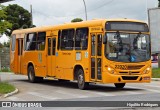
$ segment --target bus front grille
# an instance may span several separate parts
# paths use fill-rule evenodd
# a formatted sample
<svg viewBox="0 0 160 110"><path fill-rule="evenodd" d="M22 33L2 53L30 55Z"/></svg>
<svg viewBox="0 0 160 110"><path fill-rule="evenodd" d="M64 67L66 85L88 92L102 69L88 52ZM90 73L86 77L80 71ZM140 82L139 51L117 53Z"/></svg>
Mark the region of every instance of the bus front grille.
<svg viewBox="0 0 160 110"><path fill-rule="evenodd" d="M135 72L130 72L132 71L126 72L122 72L124 71L118 73L121 74L126 74L131 75L135 74L133 75L137 74L137 75L141 73L137 71Z"/></svg>
<svg viewBox="0 0 160 110"><path fill-rule="evenodd" d="M122 79L125 80L137 80L138 76L122 76Z"/></svg>
<svg viewBox="0 0 160 110"><path fill-rule="evenodd" d="M145 66L143 65L128 65L128 70L133 70L140 69Z"/></svg>

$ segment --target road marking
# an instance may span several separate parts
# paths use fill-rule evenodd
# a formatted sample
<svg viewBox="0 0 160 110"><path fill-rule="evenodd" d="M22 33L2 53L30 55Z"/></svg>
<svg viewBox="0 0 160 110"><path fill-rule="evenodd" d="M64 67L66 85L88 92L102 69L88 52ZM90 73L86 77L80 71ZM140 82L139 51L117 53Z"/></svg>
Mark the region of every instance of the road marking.
<svg viewBox="0 0 160 110"><path fill-rule="evenodd" d="M115 96L113 93L101 92L88 91L84 91L87 92L88 92L88 94L98 95L105 96Z"/></svg>
<svg viewBox="0 0 160 110"><path fill-rule="evenodd" d="M27 92L27 94L33 95L39 97L51 100L56 100L61 98L55 97L53 97L46 95L35 92Z"/></svg>
<svg viewBox="0 0 160 110"><path fill-rule="evenodd" d="M160 90L149 89L147 88L139 87L131 86L127 86L128 88L141 89L146 90L144 91L149 91L157 93L160 93Z"/></svg>
<svg viewBox="0 0 160 110"><path fill-rule="evenodd" d="M126 91L124 92L125 95L130 95L131 93L133 96L134 94L137 95L137 94L144 94L140 92L132 92L132 91ZM126 93L126 94L125 94Z"/></svg>
<svg viewBox="0 0 160 110"><path fill-rule="evenodd" d="M160 88L160 86L152 85L145 85L143 86L153 87Z"/></svg>
<svg viewBox="0 0 160 110"><path fill-rule="evenodd" d="M100 92L90 92L92 93L104 96L114 96L116 95L106 93Z"/></svg>
<svg viewBox="0 0 160 110"><path fill-rule="evenodd" d="M151 89L147 89L145 90L157 93L160 93L160 90L155 90Z"/></svg>
<svg viewBox="0 0 160 110"><path fill-rule="evenodd" d="M68 95L75 97L82 98L88 98L88 96L78 94L72 93L72 94L64 91L58 90L56 91L54 91L61 94Z"/></svg>
<svg viewBox="0 0 160 110"><path fill-rule="evenodd" d="M12 101L26 101L17 97L12 96L10 97L6 98Z"/></svg>

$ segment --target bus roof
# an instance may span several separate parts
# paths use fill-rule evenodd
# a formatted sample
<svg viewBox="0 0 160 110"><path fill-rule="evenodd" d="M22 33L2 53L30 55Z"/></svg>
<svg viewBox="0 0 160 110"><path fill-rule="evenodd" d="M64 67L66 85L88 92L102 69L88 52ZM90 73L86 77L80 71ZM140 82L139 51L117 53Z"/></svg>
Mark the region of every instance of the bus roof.
<svg viewBox="0 0 160 110"><path fill-rule="evenodd" d="M99 26L104 25L106 21L123 21L134 22L138 22L145 23L142 21L132 19L128 19L124 18L126 19L95 19L86 21L78 22L70 23L66 23L58 25L52 26L46 26L38 27L23 29L14 30L12 33L13 34L21 34L33 32L37 32L48 31L60 29L76 28L77 27L86 27Z"/></svg>

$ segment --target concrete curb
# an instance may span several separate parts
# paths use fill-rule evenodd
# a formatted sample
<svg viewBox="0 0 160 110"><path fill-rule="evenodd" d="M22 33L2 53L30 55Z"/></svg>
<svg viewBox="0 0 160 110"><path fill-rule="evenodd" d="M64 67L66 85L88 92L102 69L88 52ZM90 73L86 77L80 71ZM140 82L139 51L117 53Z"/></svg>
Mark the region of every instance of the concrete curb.
<svg viewBox="0 0 160 110"><path fill-rule="evenodd" d="M4 98L11 96L17 93L18 93L19 90L17 88L12 92L8 93L4 95Z"/></svg>
<svg viewBox="0 0 160 110"><path fill-rule="evenodd" d="M0 74L13 74L15 73L9 72L0 72Z"/></svg>
<svg viewBox="0 0 160 110"><path fill-rule="evenodd" d="M160 78L152 78L152 81L160 81Z"/></svg>

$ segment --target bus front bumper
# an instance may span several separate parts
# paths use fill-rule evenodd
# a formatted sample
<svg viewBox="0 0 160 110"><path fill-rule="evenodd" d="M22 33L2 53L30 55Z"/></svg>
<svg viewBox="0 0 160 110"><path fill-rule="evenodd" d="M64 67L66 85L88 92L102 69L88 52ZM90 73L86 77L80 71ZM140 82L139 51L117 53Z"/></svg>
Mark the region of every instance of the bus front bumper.
<svg viewBox="0 0 160 110"><path fill-rule="evenodd" d="M102 74L104 75L103 79L103 83L150 83L151 81L151 73L147 74L137 75L118 75L107 73Z"/></svg>

